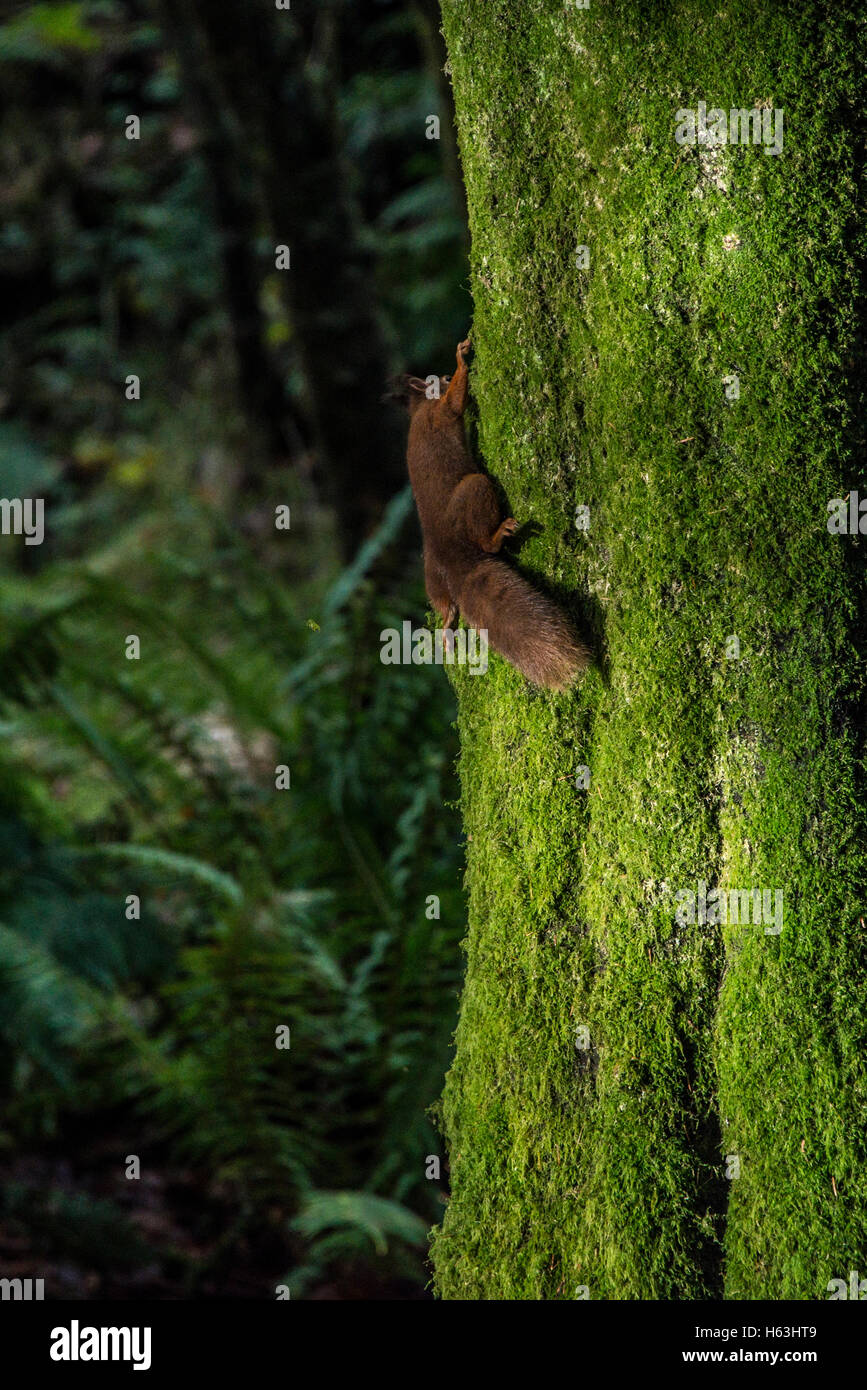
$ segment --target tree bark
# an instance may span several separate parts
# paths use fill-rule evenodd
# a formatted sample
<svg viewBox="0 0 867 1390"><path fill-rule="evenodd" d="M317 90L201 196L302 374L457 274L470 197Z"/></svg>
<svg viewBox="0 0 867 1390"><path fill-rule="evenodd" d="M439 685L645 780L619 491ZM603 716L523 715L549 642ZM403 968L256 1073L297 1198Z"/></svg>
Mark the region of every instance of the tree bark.
<svg viewBox="0 0 867 1390"><path fill-rule="evenodd" d="M864 461L865 38L860 6L735 2L718 16L700 0L573 7L556 0L442 0L471 223L479 448L519 520L539 523L520 563L559 593L594 636L600 667L572 695L539 695L497 660L483 682L458 673L470 912L467 971L456 1050L441 1109L451 1160L452 1199L433 1246L438 1288L444 1298L818 1299L862 1264L867 1230L865 1010L867 887L864 763L865 588L862 537L829 532L829 500L867 494ZM684 112L724 112L726 143L682 143ZM759 919L731 921L735 907L759 890Z"/></svg>

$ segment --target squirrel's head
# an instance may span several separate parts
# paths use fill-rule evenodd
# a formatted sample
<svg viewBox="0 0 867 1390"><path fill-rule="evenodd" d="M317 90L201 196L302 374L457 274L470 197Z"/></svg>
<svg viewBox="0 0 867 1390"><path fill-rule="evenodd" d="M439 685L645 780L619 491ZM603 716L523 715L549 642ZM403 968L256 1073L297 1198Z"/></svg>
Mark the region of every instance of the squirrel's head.
<svg viewBox="0 0 867 1390"><path fill-rule="evenodd" d="M404 375L395 379L384 400L400 402L408 411L411 419L419 407L427 402L435 402L445 395L451 378L447 376L438 377L433 375L423 379L410 375Z"/></svg>

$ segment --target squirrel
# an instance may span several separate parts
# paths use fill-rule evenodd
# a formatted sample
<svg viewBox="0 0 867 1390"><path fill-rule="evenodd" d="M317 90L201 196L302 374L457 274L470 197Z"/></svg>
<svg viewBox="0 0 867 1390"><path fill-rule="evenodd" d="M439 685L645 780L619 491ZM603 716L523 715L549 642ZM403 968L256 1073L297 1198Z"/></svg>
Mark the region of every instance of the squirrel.
<svg viewBox="0 0 867 1390"><path fill-rule="evenodd" d="M579 639L567 617L555 603L532 587L499 553L505 539L520 529L514 517L503 517L491 479L475 467L466 442L463 417L468 397L468 358L471 342L467 339L457 345L457 364L454 376L439 378L440 391L436 398L428 398L428 382L412 376L403 378L402 392L410 414L407 465L422 532L425 585L432 606L450 631L460 613L469 627L487 630L490 645L535 684L561 691L591 664L592 654Z"/></svg>

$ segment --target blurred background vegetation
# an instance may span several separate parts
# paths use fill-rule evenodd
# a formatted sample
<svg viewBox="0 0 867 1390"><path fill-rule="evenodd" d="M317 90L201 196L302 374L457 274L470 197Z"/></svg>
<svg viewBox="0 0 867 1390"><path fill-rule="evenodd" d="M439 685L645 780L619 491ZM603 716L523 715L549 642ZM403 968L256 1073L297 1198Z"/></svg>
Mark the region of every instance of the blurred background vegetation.
<svg viewBox="0 0 867 1390"><path fill-rule="evenodd" d="M402 421L379 399L393 370L447 371L469 321L464 214L435 2L323 0L282 11L250 0L99 0L0 6L0 73L6 98L0 122L0 497L46 498L45 544L0 536L0 1273L46 1279L46 1297L272 1297L283 1283L296 1298L424 1297L426 1229L440 1218L445 1182L426 1179L426 1155L443 1153L427 1111L440 1093L457 1010L463 913L452 694L442 670L380 665L380 628L425 618L418 535L404 479ZM275 528L275 507L291 507L291 531ZM277 766L291 768L291 790L275 789ZM276 269L277 246L290 247L291 271ZM291 1027L291 1050L274 1046L279 1026ZM430 114L441 117L440 140L425 138ZM126 659L128 635L140 637L141 659ZM140 377L140 399L126 399L129 375ZM127 1178L129 1155L141 1158L141 1178Z"/></svg>

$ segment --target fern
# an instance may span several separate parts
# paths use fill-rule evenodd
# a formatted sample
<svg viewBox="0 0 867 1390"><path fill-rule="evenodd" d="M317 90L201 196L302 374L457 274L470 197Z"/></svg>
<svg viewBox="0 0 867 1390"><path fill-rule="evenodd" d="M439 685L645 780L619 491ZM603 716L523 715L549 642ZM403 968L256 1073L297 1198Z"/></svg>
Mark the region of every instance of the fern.
<svg viewBox="0 0 867 1390"><path fill-rule="evenodd" d="M386 667L379 662L378 631L396 622L407 599L374 597L365 575L399 532L408 504L401 494L380 530L319 605L320 631L313 631L250 558L246 544L219 531L225 557L244 585L238 602L227 606L215 573L197 569L196 593L170 610L104 575L67 576L76 600L60 605L37 592L33 621L8 606L12 635L0 664L0 700L18 713L9 749L14 778L23 775L22 751L69 780L72 799L99 809L71 842L51 852L40 911L47 924L66 893L60 917L75 953L64 953L63 931L34 936L34 900L0 933L0 972L17 981L1 1021L41 1077L36 1093L55 1117L78 1097L127 1098L178 1159L199 1165L237 1205L232 1240L269 1212L308 1214L292 1235L309 1243L307 1272L333 1259L387 1258L420 1276L413 1244L438 1212L423 1162L437 1142L424 1107L436 1097L449 1055L462 923L456 838L438 815L449 761L438 750L446 732L441 671ZM122 905L132 891L163 915L161 980L146 961L124 955L126 934L148 939L139 922L125 923ZM77 883L100 884L112 928L74 916ZM339 1219L312 1232L328 1205L308 1205L309 1193L342 1191ZM120 639L132 627L150 660L118 668ZM426 919L423 898L432 882L442 890L442 920ZM292 765L292 792L275 794L272 769L278 761ZM414 750L399 781L382 780L398 749ZM64 822L47 802L39 811L52 836ZM275 1028L291 1028L291 1050L275 1048ZM209 738L217 711L228 753ZM15 1113L24 1124L22 1080L3 1083L18 1087ZM202 642L203 612L221 640ZM13 651L16 640L29 655L25 676ZM144 988L154 999L143 1013L136 1002Z"/></svg>

